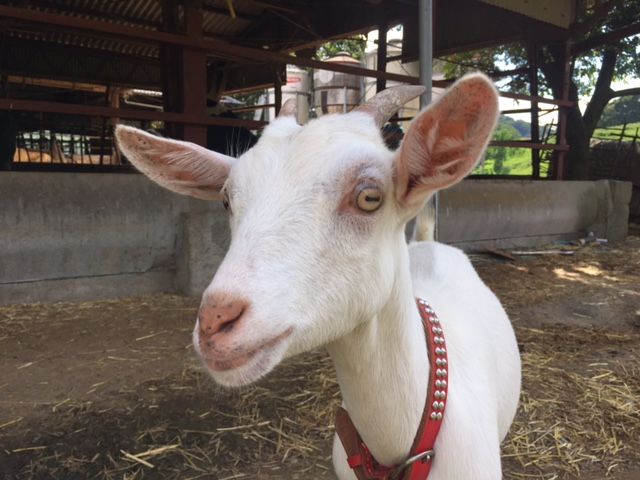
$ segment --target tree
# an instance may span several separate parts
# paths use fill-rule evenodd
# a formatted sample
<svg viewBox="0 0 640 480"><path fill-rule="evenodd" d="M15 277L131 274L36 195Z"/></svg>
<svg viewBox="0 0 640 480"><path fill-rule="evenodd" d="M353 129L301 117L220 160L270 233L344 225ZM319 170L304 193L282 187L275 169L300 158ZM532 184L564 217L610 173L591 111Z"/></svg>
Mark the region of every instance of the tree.
<svg viewBox="0 0 640 480"><path fill-rule="evenodd" d="M518 149L502 147L488 147L486 155L487 166L491 166L491 170L484 170L483 173L487 173L499 175L506 175L510 173L510 168L505 165L505 161L516 154ZM502 123L502 118L494 133L494 139L503 141L514 140L520 138L519 132L513 127L505 123ZM488 161L493 161L492 166Z"/></svg>
<svg viewBox="0 0 640 480"><path fill-rule="evenodd" d="M588 179L589 173L590 139L607 104L613 99L627 95L640 94L640 87L614 91L611 87L613 81L631 76L640 77L640 62L635 61L640 52L640 2L636 0L577 0L577 17L569 32L572 46L569 60L573 68L573 73L569 87L569 98L576 105L567 111L567 138L570 148L566 158L568 170L567 177L573 179ZM505 80L509 89L518 92L526 92L527 79L526 75L527 53L524 45L515 44L444 58L450 63L444 72L450 76L457 76L465 70L479 68L488 72L496 72L498 65L508 64L513 74ZM537 56L542 75L540 79L542 93L551 92L555 98L562 98L563 82L566 52L564 43L539 46L532 54ZM581 96L590 98L587 107L581 112L578 102Z"/></svg>
<svg viewBox="0 0 640 480"><path fill-rule="evenodd" d="M511 117L502 114L498 122L502 125L510 126L517 131L519 137L512 137L515 138L520 138L522 137L527 138L530 136L531 128L531 124L525 121L521 120L517 120ZM499 138L494 138L497 140Z"/></svg>
<svg viewBox="0 0 640 480"><path fill-rule="evenodd" d="M599 127L607 127L631 123L640 122L640 95L632 95L615 99L608 104L604 109L598 124Z"/></svg>
<svg viewBox="0 0 640 480"><path fill-rule="evenodd" d="M363 60L366 46L366 37L360 35L355 37L335 40L324 44L319 47L316 52L316 57L320 60L325 60L338 54L343 52L347 53L358 60Z"/></svg>

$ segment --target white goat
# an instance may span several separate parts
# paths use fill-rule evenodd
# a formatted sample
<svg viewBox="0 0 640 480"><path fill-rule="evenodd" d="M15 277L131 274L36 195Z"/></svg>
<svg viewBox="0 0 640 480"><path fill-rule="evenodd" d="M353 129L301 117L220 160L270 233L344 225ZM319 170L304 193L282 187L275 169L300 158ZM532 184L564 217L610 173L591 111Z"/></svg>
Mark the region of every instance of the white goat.
<svg viewBox="0 0 640 480"><path fill-rule="evenodd" d="M432 242L405 245L404 227L434 192L456 183L471 171L487 144L498 117L497 92L485 76L474 73L455 83L439 100L416 116L397 154L385 148L378 128L400 105L421 92L420 87L398 87L382 92L366 105L351 113L327 115L300 127L292 115L281 116L267 127L257 145L236 160L188 143L160 138L123 125L117 131L118 143L130 161L153 180L170 190L204 199L223 199L229 211L232 241L228 252L203 297L193 336L194 344L213 378L222 385L236 386L254 382L273 369L284 358L325 345L334 362L345 408L367 446L380 464L396 465L407 459L424 408L430 369L424 331L414 298L427 299L439 316L447 341L450 368L448 404L436 444L430 480L496 480L501 478L500 445L515 415L520 389L520 361L513 329L499 301L479 278L466 256L455 248ZM334 465L339 479L354 479L340 441L334 441Z"/></svg>

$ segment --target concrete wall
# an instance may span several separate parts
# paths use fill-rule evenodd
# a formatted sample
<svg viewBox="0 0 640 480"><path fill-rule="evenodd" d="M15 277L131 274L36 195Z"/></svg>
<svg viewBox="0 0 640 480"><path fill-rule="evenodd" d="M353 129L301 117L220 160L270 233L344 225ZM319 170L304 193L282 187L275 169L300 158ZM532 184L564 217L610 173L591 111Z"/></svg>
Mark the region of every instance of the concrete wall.
<svg viewBox="0 0 640 480"><path fill-rule="evenodd" d="M627 236L631 183L606 180L578 182L564 182L513 180L467 180L441 193L439 216L440 241L456 245L467 250L479 250L486 248L541 245L558 239L576 239L592 231L598 238L607 238L611 241L620 241Z"/></svg>
<svg viewBox="0 0 640 480"><path fill-rule="evenodd" d="M139 174L97 174L1 172L0 180L0 304L28 302L103 298L159 292L179 292L196 295L202 291L212 277L226 250L229 240L226 214L219 203L195 200L163 190ZM479 181L468 180L441 195L440 229L442 241L474 250L494 246L534 245L561 238L577 238L592 230L597 236L619 241L626 236L630 183L608 181L580 182Z"/></svg>
<svg viewBox="0 0 640 480"><path fill-rule="evenodd" d="M155 292L191 291L188 275L198 279L206 275L212 276L225 247L227 233L225 212L219 205L176 195L157 186L139 174L97 174L1 172L0 181L0 304L68 299L106 298ZM204 216L211 219L206 226L200 219L200 243L209 246L200 253L191 246L194 235L190 219ZM198 273L183 264L199 254ZM176 256L178 243L184 246ZM215 247L219 234L221 246Z"/></svg>

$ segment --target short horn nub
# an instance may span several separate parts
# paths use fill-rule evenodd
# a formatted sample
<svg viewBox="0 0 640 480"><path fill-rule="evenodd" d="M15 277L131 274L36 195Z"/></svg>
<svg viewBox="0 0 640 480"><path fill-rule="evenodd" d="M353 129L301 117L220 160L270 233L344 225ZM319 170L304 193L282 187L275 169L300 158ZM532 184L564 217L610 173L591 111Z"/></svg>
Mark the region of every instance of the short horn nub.
<svg viewBox="0 0 640 480"><path fill-rule="evenodd" d="M289 117L287 116L295 117L297 114L297 102L295 98L290 98L285 101L280 110L277 117Z"/></svg>
<svg viewBox="0 0 640 480"><path fill-rule="evenodd" d="M381 128L387 121L393 115L407 102L421 95L425 90L425 86L407 85L401 85L389 88L382 91L354 110L367 113L373 116L376 123Z"/></svg>

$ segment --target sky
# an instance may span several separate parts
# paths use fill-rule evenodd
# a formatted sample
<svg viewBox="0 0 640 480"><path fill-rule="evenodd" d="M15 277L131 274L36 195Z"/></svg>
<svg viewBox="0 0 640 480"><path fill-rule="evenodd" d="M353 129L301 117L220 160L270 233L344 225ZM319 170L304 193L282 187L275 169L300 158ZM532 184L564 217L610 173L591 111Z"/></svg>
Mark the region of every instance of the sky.
<svg viewBox="0 0 640 480"><path fill-rule="evenodd" d="M515 101L511 99L500 97L500 110L508 110L530 108L530 102L522 101ZM611 85L613 90L618 90L630 88L640 87L640 78L634 78L630 77L621 82L615 82ZM378 32L375 30L368 34L367 52L377 48L376 40L377 42ZM555 121L557 124L557 114L552 113L548 114L541 114L539 118L540 125L544 125ZM401 28L390 29L387 35L388 41L395 39L401 39L403 34ZM532 119L530 113L521 113L519 114L509 114L510 117L528 122ZM580 109L584 112L589 100L589 96L580 100ZM547 108L552 106L540 104L541 108ZM508 69L507 64L503 69Z"/></svg>

